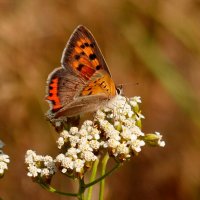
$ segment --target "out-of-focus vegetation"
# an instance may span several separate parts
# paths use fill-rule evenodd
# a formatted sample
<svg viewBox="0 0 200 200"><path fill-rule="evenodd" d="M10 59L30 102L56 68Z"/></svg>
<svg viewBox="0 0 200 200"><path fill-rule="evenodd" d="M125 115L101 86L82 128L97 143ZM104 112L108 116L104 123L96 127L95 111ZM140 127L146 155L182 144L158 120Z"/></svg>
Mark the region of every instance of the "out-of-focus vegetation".
<svg viewBox="0 0 200 200"><path fill-rule="evenodd" d="M125 92L127 96L141 96L143 101L143 113L146 117L143 123L145 132L157 130L163 134L167 146L163 149L146 148L138 157L127 163L117 172L107 179L106 199L169 200L200 199L200 114L199 110L200 88L200 0L178 0L174 1L148 0L134 0L70 1L64 0L50 1L0 0L0 128L0 137L6 144L4 149L10 156L11 162L9 166L9 170L0 182L0 196L7 200L38 199L66 199L54 194L50 194L45 191L27 177L24 164L24 154L27 149L35 149L38 153L56 155L55 133L53 128L45 119L44 114L48 107L44 100L46 79L51 70L60 65L60 59L62 51L71 33L77 25L82 24L86 26L92 31L100 46L112 73L115 83L124 83ZM68 191L73 190L74 184L58 177L54 182L55 186L61 190Z"/></svg>

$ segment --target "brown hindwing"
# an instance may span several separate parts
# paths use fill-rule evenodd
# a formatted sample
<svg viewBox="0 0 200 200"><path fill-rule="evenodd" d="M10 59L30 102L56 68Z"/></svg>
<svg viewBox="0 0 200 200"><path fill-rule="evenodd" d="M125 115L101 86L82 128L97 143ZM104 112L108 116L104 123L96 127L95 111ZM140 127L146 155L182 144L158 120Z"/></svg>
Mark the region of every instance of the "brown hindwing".
<svg viewBox="0 0 200 200"><path fill-rule="evenodd" d="M46 90L47 96L46 94L46 99L49 103L51 108L51 111L54 113L58 112L61 109L68 104L73 101L74 97L80 89L81 91L84 86L85 86L85 81L76 75L73 70L62 68L56 68L48 77L47 82L47 86Z"/></svg>

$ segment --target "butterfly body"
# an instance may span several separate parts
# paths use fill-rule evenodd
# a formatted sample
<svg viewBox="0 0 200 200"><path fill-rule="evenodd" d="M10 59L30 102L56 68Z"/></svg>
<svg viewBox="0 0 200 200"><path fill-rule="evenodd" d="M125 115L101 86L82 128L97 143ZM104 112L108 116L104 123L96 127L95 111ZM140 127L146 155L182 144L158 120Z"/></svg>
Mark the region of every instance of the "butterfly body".
<svg viewBox="0 0 200 200"><path fill-rule="evenodd" d="M95 111L100 107L104 105L117 94L116 91L116 87L111 77L109 70L94 38L90 32L83 26L78 26L72 34L66 47L63 52L60 68L56 68L53 72L49 74L47 81L46 96L46 100L49 102L50 108L46 116L50 119L58 119L61 117L70 117L78 115L82 113Z"/></svg>

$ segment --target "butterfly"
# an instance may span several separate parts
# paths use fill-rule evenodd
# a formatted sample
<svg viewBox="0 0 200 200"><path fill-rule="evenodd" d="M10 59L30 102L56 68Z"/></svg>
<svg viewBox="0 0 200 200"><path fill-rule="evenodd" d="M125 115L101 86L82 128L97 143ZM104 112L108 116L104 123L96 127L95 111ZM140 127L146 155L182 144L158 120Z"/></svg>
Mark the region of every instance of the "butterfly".
<svg viewBox="0 0 200 200"><path fill-rule="evenodd" d="M50 120L54 119L58 119L62 117L71 117L79 115L83 113L96 111L99 107L104 105L113 98L120 92L118 86L117 88L115 84L111 77L111 75L106 63L100 50L92 34L85 26L79 25L74 31L71 36L63 52L61 60L61 67L57 68L50 73L47 79L46 95L46 99L50 106L47 116Z"/></svg>

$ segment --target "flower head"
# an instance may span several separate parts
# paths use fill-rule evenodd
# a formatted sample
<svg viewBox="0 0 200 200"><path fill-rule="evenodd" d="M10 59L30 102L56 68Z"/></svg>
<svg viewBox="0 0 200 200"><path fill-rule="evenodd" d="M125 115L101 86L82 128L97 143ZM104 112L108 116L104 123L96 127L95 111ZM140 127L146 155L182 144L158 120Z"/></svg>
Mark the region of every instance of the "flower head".
<svg viewBox="0 0 200 200"><path fill-rule="evenodd" d="M132 154L137 153L141 151L141 147L145 145L144 141L142 141L139 137L145 134L141 131L141 127L138 125L143 117L140 113L138 103L141 103L140 97L131 98L129 99L122 96L117 96L113 102L109 104L106 108L102 108L101 111L98 111L95 117L95 122L99 125L101 132L103 132L106 139L104 141L104 148L108 148L110 154L120 161L123 161L130 158Z"/></svg>
<svg viewBox="0 0 200 200"><path fill-rule="evenodd" d="M96 111L93 121L89 120L84 121L80 127L71 126L68 130L63 130L59 135L57 142L57 146L60 152L55 159L49 156L36 155L35 151L28 150L26 154L25 161L28 166L28 176L35 178L43 178L50 179L55 173L57 169L68 176L77 177L82 177L93 164L101 155L107 151L111 157L113 157L119 162L123 162L129 159L134 155L138 155L144 145L149 144L156 146L164 146L166 142L162 141L162 136L157 132L154 134L144 134L141 129L141 121L144 117L139 108L139 103L141 103L140 97L127 98L119 95L107 103L108 104Z"/></svg>
<svg viewBox="0 0 200 200"><path fill-rule="evenodd" d="M39 178L42 178L44 182L45 181L49 182L51 179L51 178L55 173L57 169L56 168L53 158L50 156L45 156L37 155L34 151L30 150L29 149L26 153L25 158L25 164L27 164L28 165L27 170L28 168L28 172L27 175L35 180L39 180Z"/></svg>
<svg viewBox="0 0 200 200"><path fill-rule="evenodd" d="M5 170L8 170L8 164L10 161L10 159L8 155L4 154L2 150L0 150L0 178L3 177L3 176L5 172ZM4 144L0 139L0 149L2 149L4 145Z"/></svg>
<svg viewBox="0 0 200 200"><path fill-rule="evenodd" d="M102 145L101 142L100 131L97 129L92 121L86 120L83 124L79 130L77 127L71 127L69 131L64 130L60 135L57 141L58 145L58 149L59 148L63 151L61 152L63 153L56 157L55 162L57 166L59 166L60 171L69 175L78 176L82 176L87 170L89 165L90 166L98 157L94 154L100 149Z"/></svg>

